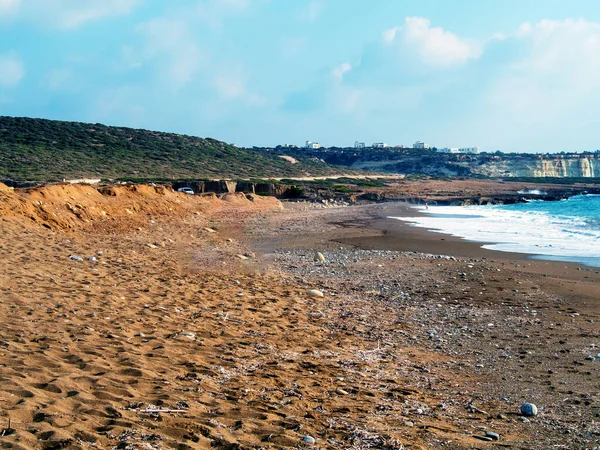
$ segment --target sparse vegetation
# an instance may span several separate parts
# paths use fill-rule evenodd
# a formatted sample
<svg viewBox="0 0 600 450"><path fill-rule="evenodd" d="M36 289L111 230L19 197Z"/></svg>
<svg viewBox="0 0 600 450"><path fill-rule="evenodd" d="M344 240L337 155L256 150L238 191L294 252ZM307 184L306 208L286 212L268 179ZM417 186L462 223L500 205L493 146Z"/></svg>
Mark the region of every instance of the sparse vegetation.
<svg viewBox="0 0 600 450"><path fill-rule="evenodd" d="M314 176L333 174L342 171L309 156L298 155L299 164L292 164L276 155L258 151L238 148L213 139L136 129L72 122L64 122L39 119L0 117L0 179L23 181L51 181L75 178L119 179L133 181L164 181L176 179L252 178L257 177L306 176L307 172Z"/></svg>

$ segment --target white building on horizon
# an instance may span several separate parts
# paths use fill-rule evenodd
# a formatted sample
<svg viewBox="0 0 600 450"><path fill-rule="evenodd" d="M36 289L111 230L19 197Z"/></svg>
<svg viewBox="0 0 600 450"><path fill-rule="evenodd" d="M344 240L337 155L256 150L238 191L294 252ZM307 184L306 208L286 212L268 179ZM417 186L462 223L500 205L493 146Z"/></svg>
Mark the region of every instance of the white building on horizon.
<svg viewBox="0 0 600 450"><path fill-rule="evenodd" d="M413 146L414 149L429 149L430 147L428 144L422 141L417 141Z"/></svg>
<svg viewBox="0 0 600 450"><path fill-rule="evenodd" d="M372 148L387 148L388 146L388 144L384 143L373 143Z"/></svg>
<svg viewBox="0 0 600 450"><path fill-rule="evenodd" d="M462 154L478 154L479 152L479 147L454 148L450 148L446 147L446 148L437 149L439 153Z"/></svg>
<svg viewBox="0 0 600 450"><path fill-rule="evenodd" d="M306 141L305 148L308 149L319 149L321 146L318 142Z"/></svg>
<svg viewBox="0 0 600 450"><path fill-rule="evenodd" d="M470 154L479 154L480 150L478 146L475 147L459 148L459 153Z"/></svg>
<svg viewBox="0 0 600 450"><path fill-rule="evenodd" d="M441 153L448 153L455 154L460 153L459 150L459 148L449 148L448 147L444 148L438 149L438 152Z"/></svg>
<svg viewBox="0 0 600 450"><path fill-rule="evenodd" d="M354 147L357 148L365 148L365 143L363 142L355 141L355 143Z"/></svg>

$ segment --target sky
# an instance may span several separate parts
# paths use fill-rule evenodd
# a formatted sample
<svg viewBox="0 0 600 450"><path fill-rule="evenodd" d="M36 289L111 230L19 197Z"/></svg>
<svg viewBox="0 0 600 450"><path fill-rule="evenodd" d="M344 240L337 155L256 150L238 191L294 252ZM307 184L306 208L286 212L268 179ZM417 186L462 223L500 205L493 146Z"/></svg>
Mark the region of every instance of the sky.
<svg viewBox="0 0 600 450"><path fill-rule="evenodd" d="M594 150L600 147L600 9L596 0L226 0L0 0L0 115L35 117L133 127L211 137L242 146L302 145L307 139L328 146L353 146L355 141L410 145L419 139L437 147L480 147L482 151L549 152Z"/></svg>

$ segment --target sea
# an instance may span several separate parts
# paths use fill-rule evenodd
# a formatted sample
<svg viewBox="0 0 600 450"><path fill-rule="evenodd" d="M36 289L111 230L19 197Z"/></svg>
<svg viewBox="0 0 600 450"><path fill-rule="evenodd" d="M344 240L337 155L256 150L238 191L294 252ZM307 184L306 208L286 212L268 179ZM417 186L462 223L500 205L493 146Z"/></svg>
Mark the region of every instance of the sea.
<svg viewBox="0 0 600 450"><path fill-rule="evenodd" d="M416 207L422 213L411 217L393 217L432 231L460 237L468 241L486 243L481 247L492 250L528 254L537 259L564 261L578 263L593 267L600 267L600 195L580 195L559 201L532 200L527 202L508 205L444 206L429 205L428 210L423 206ZM528 191L522 193L543 195L543 192Z"/></svg>

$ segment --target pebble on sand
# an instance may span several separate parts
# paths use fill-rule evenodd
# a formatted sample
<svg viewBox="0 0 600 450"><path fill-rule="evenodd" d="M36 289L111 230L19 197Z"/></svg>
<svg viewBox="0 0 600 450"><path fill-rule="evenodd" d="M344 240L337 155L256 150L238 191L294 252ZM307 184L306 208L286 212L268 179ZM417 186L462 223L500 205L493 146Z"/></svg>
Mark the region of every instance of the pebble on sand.
<svg viewBox="0 0 600 450"><path fill-rule="evenodd" d="M308 289L306 293L310 296L317 297L324 297L324 293L319 290L313 289L309 290Z"/></svg>
<svg viewBox="0 0 600 450"><path fill-rule="evenodd" d="M83 258L79 256L75 255L71 255L68 257L72 260L77 261L83 261Z"/></svg>
<svg viewBox="0 0 600 450"><path fill-rule="evenodd" d="M521 406L520 411L523 416L527 416L531 417L532 416L536 416L538 412L536 405L529 403L525 403Z"/></svg>
<svg viewBox="0 0 600 450"><path fill-rule="evenodd" d="M486 431L486 436L491 438L492 440L497 441L501 438L500 437L499 434L490 431Z"/></svg>
<svg viewBox="0 0 600 450"><path fill-rule="evenodd" d="M309 435L302 437L302 439L303 441L309 444L315 444L316 442L315 438Z"/></svg>
<svg viewBox="0 0 600 450"><path fill-rule="evenodd" d="M320 252L317 251L315 254L314 260L318 262L324 262L326 261L324 255Z"/></svg>

